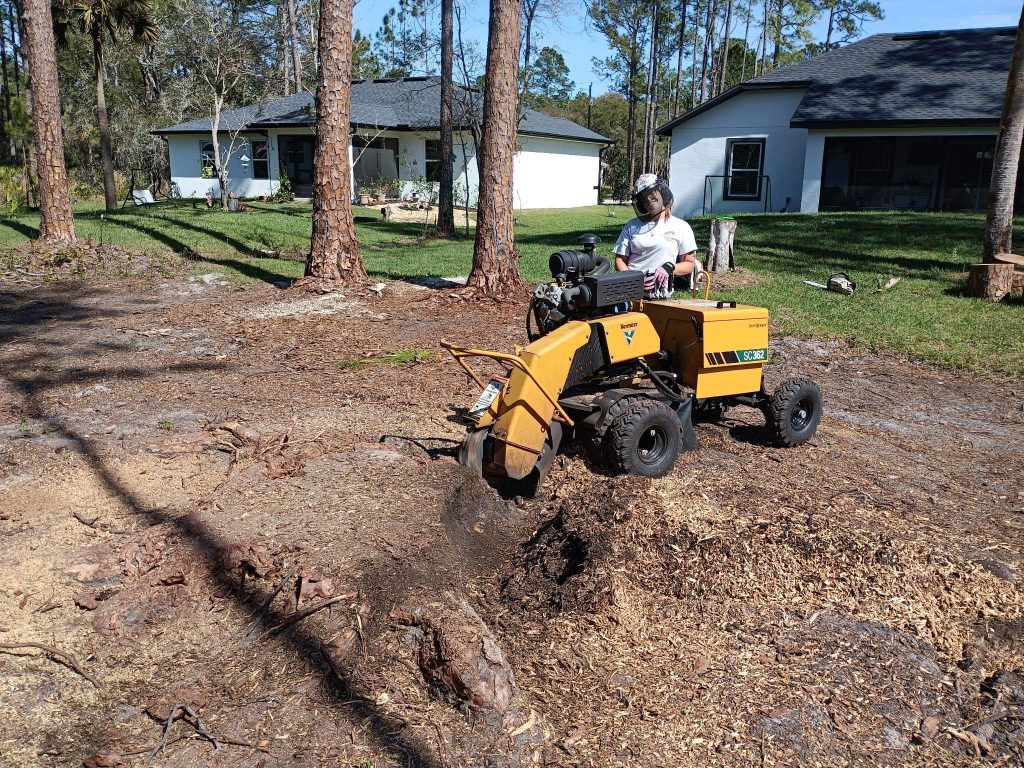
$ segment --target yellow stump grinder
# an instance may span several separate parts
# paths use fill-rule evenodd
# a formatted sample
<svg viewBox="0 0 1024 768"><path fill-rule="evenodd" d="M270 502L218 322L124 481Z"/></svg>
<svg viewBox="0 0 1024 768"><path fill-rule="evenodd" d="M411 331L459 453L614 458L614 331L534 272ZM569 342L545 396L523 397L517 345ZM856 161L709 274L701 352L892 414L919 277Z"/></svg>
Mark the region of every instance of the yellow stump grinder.
<svg viewBox="0 0 1024 768"><path fill-rule="evenodd" d="M658 478L670 470L680 451L696 448L694 419L718 420L729 406L743 405L763 410L771 443L789 448L803 444L814 435L822 414L820 387L807 377L788 378L770 395L764 388L763 367L768 358L768 311L763 308L695 297L683 300L644 300L643 272L612 272L607 259L596 254L597 235L580 236L581 250L556 252L548 261L553 280L534 287L526 325L529 344L510 354L441 343L484 391L465 415L470 422L458 461L493 482L531 480L539 487L564 439L572 437L590 447L596 459L614 471ZM505 367L504 375L483 380L468 361L473 358L490 358Z"/></svg>

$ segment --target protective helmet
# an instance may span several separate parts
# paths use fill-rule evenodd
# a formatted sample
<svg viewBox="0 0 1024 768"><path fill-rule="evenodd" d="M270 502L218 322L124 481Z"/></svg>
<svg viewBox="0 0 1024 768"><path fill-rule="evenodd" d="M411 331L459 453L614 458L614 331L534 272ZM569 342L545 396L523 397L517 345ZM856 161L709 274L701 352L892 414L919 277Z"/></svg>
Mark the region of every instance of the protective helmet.
<svg viewBox="0 0 1024 768"><path fill-rule="evenodd" d="M654 188L660 192L663 204L665 210L671 211L673 207L673 195L666 181L652 173L645 173L638 177L635 183L632 198L633 208L639 216L644 217L649 215L641 195Z"/></svg>

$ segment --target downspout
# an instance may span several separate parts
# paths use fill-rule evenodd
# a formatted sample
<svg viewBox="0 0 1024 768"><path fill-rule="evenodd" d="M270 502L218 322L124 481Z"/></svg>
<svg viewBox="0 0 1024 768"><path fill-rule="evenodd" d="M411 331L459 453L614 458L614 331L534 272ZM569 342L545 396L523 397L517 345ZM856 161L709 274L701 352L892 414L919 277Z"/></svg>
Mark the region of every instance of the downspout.
<svg viewBox="0 0 1024 768"><path fill-rule="evenodd" d="M609 144L603 144L599 149L599 153L598 157L599 161L598 165L597 184L597 203L599 206L602 202L601 190L602 182L603 155L604 151L608 148Z"/></svg>

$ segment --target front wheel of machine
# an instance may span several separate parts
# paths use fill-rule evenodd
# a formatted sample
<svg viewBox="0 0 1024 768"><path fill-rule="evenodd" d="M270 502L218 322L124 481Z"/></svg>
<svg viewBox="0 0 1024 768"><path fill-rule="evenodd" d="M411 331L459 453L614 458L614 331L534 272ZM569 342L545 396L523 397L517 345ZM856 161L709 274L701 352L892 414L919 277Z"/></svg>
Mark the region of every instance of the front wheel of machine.
<svg viewBox="0 0 1024 768"><path fill-rule="evenodd" d="M617 404L605 438L605 453L612 468L619 472L654 478L663 476L670 470L680 451L681 433L679 418L666 403L645 398L630 398Z"/></svg>
<svg viewBox="0 0 1024 768"><path fill-rule="evenodd" d="M794 447L804 444L815 434L822 415L822 401L820 389L814 381L806 377L795 377L782 382L771 397L765 410L768 431L772 443L782 447Z"/></svg>

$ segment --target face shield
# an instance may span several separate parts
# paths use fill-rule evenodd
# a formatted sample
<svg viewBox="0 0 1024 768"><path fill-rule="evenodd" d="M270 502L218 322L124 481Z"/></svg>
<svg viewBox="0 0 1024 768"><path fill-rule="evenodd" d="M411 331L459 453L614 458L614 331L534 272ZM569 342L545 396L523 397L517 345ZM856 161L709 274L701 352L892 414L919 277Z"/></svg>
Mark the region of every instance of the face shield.
<svg viewBox="0 0 1024 768"><path fill-rule="evenodd" d="M666 181L651 174L643 174L637 181L632 199L634 209L640 218L652 218L659 215L666 210L671 213L673 202L673 195Z"/></svg>

